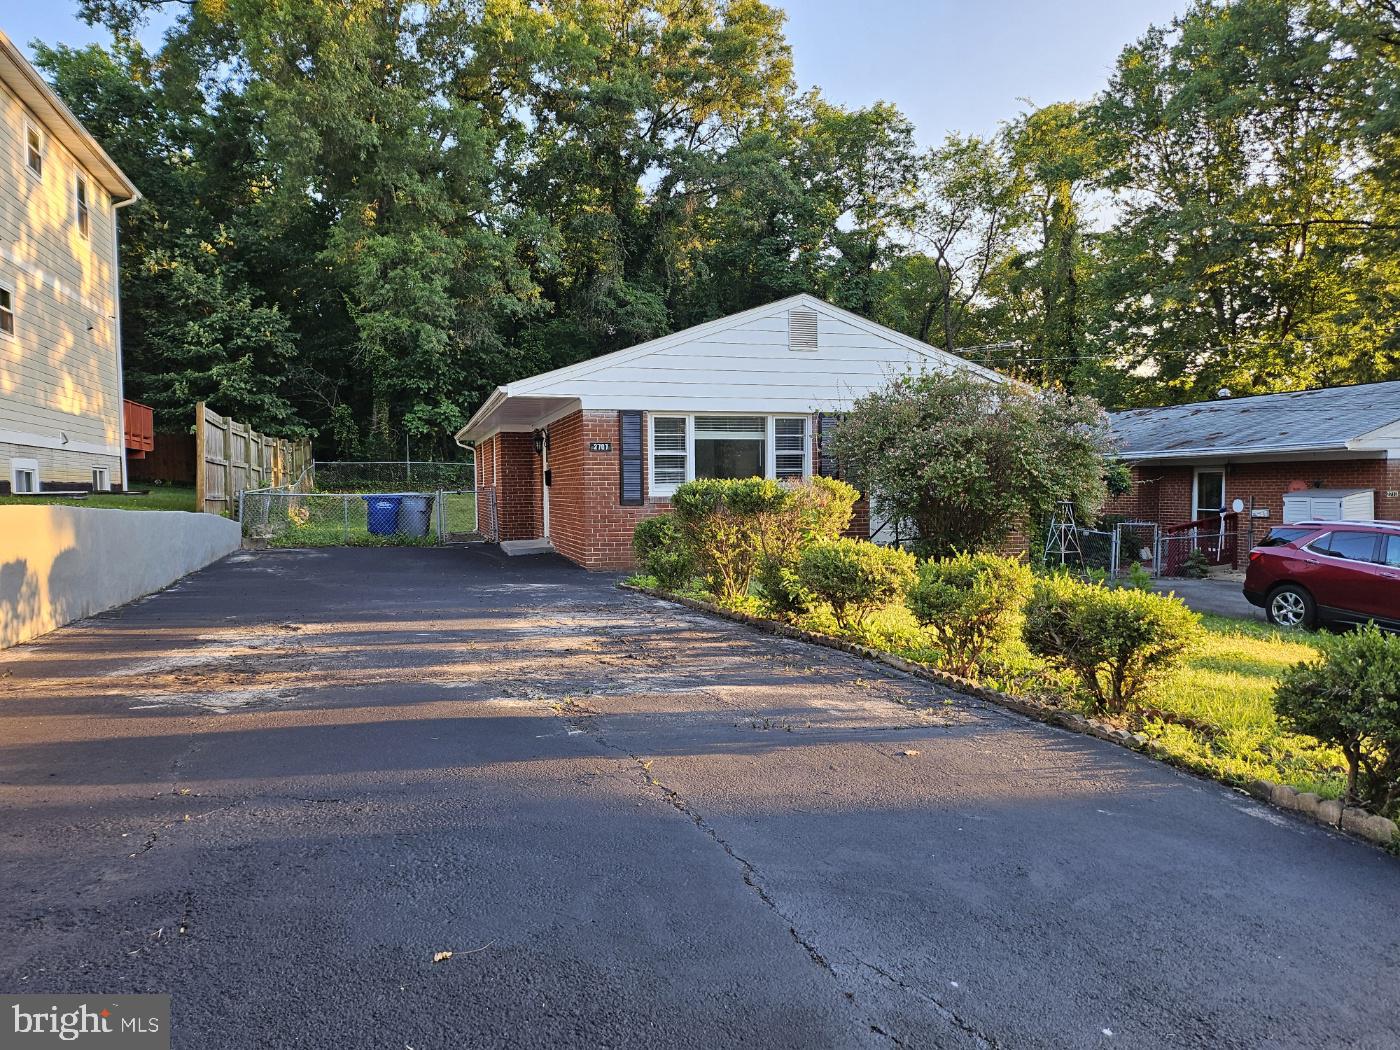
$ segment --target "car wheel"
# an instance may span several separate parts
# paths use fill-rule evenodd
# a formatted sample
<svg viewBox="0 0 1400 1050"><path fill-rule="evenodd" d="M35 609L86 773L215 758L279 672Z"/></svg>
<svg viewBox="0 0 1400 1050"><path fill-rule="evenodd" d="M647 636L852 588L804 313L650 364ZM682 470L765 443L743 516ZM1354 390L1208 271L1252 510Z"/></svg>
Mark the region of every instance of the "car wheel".
<svg viewBox="0 0 1400 1050"><path fill-rule="evenodd" d="M1287 584L1279 587L1270 593L1266 606L1267 617L1270 623L1280 627L1291 628L1313 628L1316 622L1316 605L1311 595L1304 589L1296 585Z"/></svg>

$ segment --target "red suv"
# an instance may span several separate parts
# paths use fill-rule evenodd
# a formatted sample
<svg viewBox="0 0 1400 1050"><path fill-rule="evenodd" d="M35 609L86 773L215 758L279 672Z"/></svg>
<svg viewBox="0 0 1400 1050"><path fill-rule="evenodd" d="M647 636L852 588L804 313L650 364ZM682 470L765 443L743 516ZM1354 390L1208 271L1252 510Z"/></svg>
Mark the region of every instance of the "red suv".
<svg viewBox="0 0 1400 1050"><path fill-rule="evenodd" d="M1379 626L1400 631L1400 522L1310 521L1274 527L1262 542L1250 552L1243 594L1252 604L1264 608L1270 623L1290 627L1315 627L1321 624L1355 624L1374 620Z"/></svg>

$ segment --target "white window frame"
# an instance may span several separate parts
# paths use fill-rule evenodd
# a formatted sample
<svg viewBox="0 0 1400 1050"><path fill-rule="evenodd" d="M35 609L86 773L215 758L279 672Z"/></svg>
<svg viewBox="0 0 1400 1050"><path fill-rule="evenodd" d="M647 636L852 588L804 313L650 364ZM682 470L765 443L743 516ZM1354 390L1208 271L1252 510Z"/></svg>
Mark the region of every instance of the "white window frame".
<svg viewBox="0 0 1400 1050"><path fill-rule="evenodd" d="M29 176L42 182L47 156L47 137L42 127L33 121L26 117L24 121L23 138L22 144L24 165ZM39 170L35 171L31 163L29 138L32 131L37 136L39 144L38 148Z"/></svg>
<svg viewBox="0 0 1400 1050"><path fill-rule="evenodd" d="M18 332L17 303L17 295L14 285L7 281L0 280L0 289L8 293L10 298L10 305L7 311L1 306L0 311L9 313L11 321L11 331L7 332L0 326L0 339L16 339Z"/></svg>
<svg viewBox="0 0 1400 1050"><path fill-rule="evenodd" d="M777 479L776 421L780 419L801 419L803 426L803 456L802 481L812 478L813 462L813 423L810 415L801 413L717 412L684 413L683 412L647 412L647 476L649 497L670 497L679 485L657 483L655 470L656 454L655 428L657 419L680 419L684 421L685 433L685 482L695 481L695 434L697 418L716 416L761 416L764 420L765 435L764 476L769 479Z"/></svg>
<svg viewBox="0 0 1400 1050"><path fill-rule="evenodd" d="M80 235L85 239L91 239L91 189L89 181L83 172L75 173L74 187L75 221Z"/></svg>
<svg viewBox="0 0 1400 1050"><path fill-rule="evenodd" d="M647 416L648 422L647 441L648 463L648 495L653 496L671 496L679 486L674 484L661 484L657 482L655 468L657 451L656 440L656 423L658 419L681 419L684 424L685 442L685 481L693 480L694 472L693 417L685 414L664 412L658 413L648 412Z"/></svg>
<svg viewBox="0 0 1400 1050"><path fill-rule="evenodd" d="M92 491L97 492L111 492L110 468L105 466L92 467Z"/></svg>
<svg viewBox="0 0 1400 1050"><path fill-rule="evenodd" d="M808 480L812 475L812 432L811 417L807 415L791 414L769 416L767 422L767 451L766 476L773 479L778 479L777 468L777 448L776 439L777 421L782 420L799 420L802 424L802 463L801 480Z"/></svg>
<svg viewBox="0 0 1400 1050"><path fill-rule="evenodd" d="M10 488L11 494L29 494L41 492L42 480L39 471L39 462L34 459L11 458L10 463ZM19 483L20 474L27 474L32 475L33 488L21 487Z"/></svg>

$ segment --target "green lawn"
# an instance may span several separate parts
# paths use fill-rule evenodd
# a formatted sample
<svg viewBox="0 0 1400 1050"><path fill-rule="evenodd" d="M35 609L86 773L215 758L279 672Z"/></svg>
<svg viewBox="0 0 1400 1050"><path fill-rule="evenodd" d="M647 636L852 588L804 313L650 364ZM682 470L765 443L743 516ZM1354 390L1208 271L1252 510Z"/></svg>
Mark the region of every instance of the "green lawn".
<svg viewBox="0 0 1400 1050"><path fill-rule="evenodd" d="M31 496L0 496L0 505L30 505L34 504L71 505L78 507L152 511L195 511L195 491L193 487L179 486L152 486L147 494L94 493L81 498L39 495Z"/></svg>
<svg viewBox="0 0 1400 1050"><path fill-rule="evenodd" d="M1158 687L1152 699L1158 708L1200 722L1200 728L1149 722L1146 729L1177 762L1235 783L1260 778L1286 783L1302 791L1313 791L1327 798L1342 794L1344 762L1340 752L1309 737L1287 733L1279 724L1271 702L1277 678L1289 667L1318 654L1311 635L1301 631L1282 631L1254 621L1203 615L1208 639L1175 676Z"/></svg>

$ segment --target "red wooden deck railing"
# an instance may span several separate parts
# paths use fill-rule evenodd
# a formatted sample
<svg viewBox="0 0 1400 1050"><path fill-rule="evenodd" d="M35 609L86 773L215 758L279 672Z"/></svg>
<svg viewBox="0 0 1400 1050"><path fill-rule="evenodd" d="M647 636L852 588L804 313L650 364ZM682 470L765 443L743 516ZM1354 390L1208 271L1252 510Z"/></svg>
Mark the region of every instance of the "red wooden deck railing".
<svg viewBox="0 0 1400 1050"><path fill-rule="evenodd" d="M1237 569L1239 559L1237 542L1239 515L1233 511L1165 527L1162 531L1163 569L1166 575L1177 575L1193 549L1200 549L1210 565L1230 565Z"/></svg>
<svg viewBox="0 0 1400 1050"><path fill-rule="evenodd" d="M154 450L153 411L150 407L130 400L124 400L123 407L125 445L131 458L144 458L146 453Z"/></svg>

